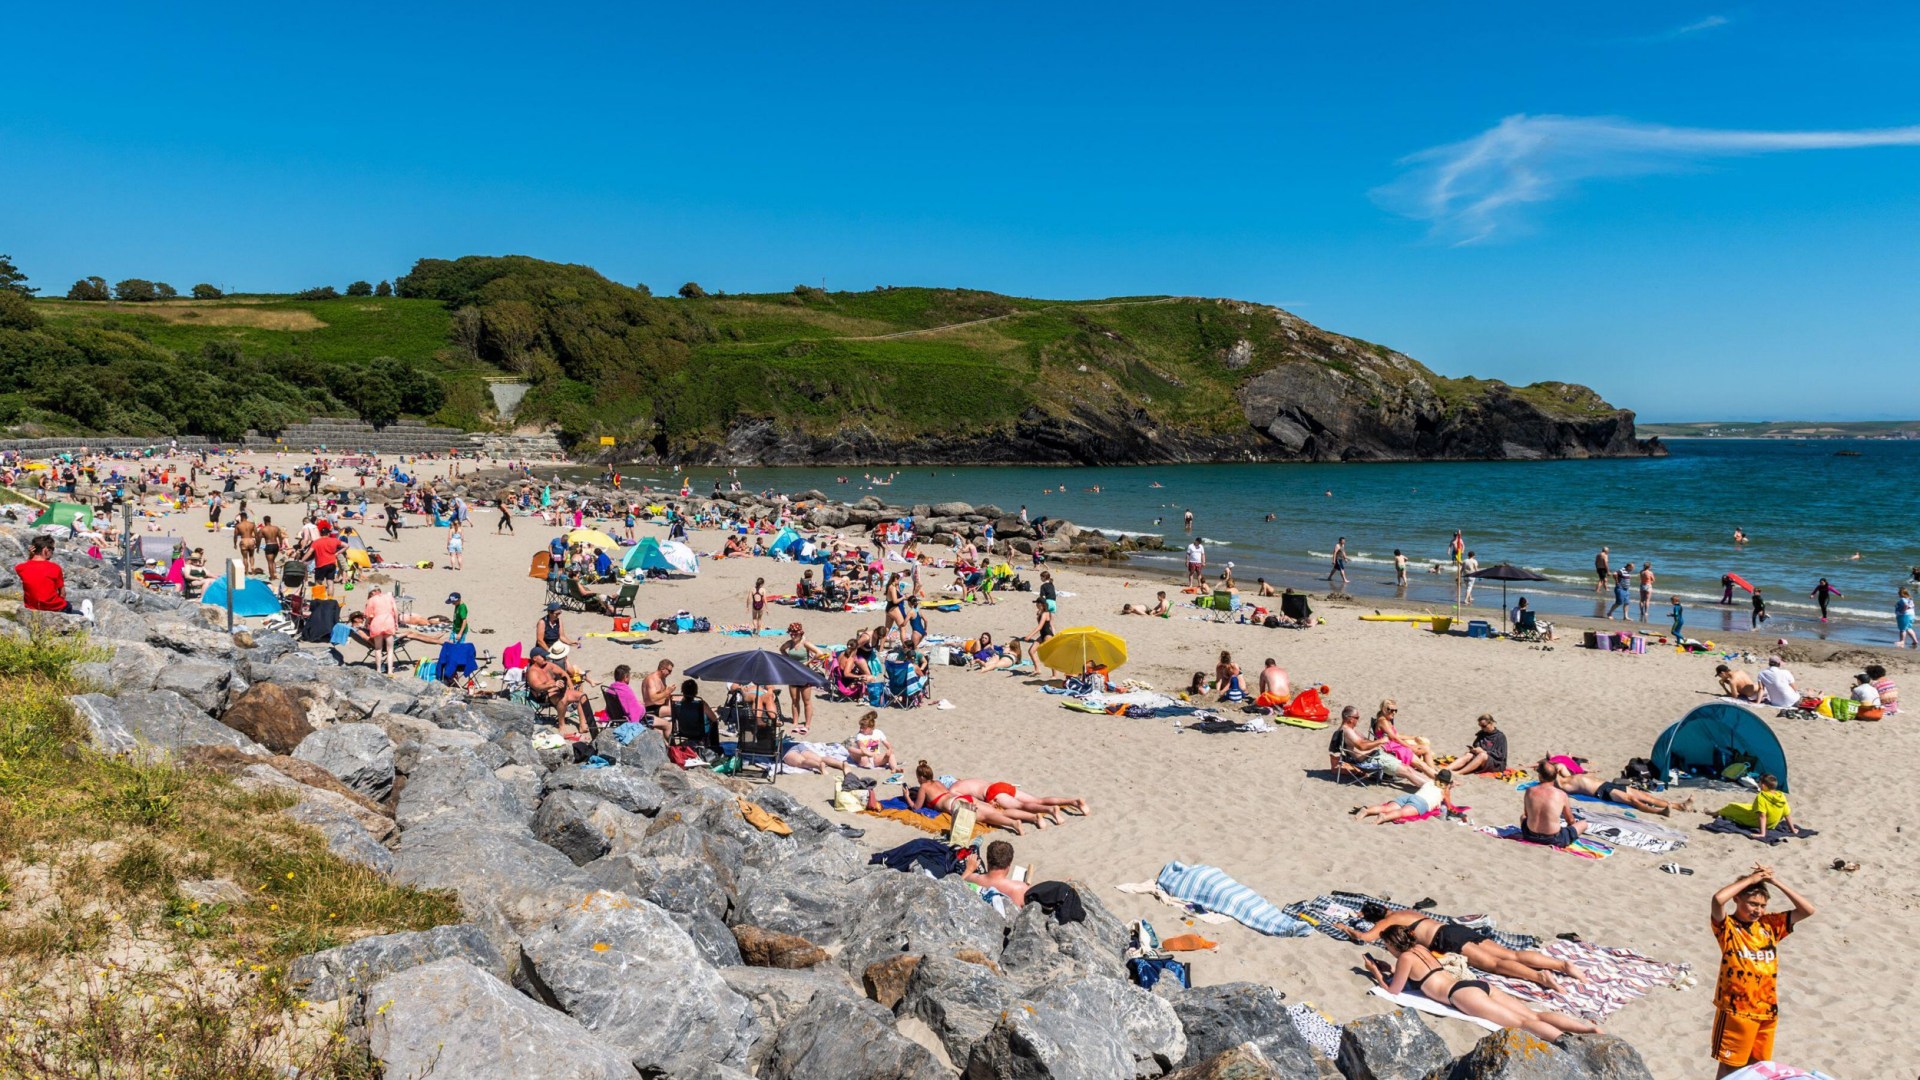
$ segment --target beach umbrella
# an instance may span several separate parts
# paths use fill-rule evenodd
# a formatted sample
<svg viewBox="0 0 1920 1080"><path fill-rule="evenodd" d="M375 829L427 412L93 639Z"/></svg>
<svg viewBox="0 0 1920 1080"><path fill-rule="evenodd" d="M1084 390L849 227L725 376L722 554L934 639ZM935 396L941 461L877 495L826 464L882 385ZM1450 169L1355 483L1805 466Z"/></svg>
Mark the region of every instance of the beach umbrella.
<svg viewBox="0 0 1920 1080"><path fill-rule="evenodd" d="M1113 671L1124 665L1128 658L1126 642L1115 634L1090 626L1064 629L1035 650L1035 656L1053 670L1081 674L1089 661Z"/></svg>
<svg viewBox="0 0 1920 1080"><path fill-rule="evenodd" d="M1502 589L1502 632L1507 630L1507 583L1513 581L1542 581L1547 580L1544 576L1522 567L1505 562L1473 572L1466 576L1478 579L1500 581Z"/></svg>
<svg viewBox="0 0 1920 1080"><path fill-rule="evenodd" d="M697 555L683 543L647 537L629 549L622 561L622 569L626 571L662 570L667 572L695 575L699 572Z"/></svg>
<svg viewBox="0 0 1920 1080"><path fill-rule="evenodd" d="M819 674L778 653L762 649L755 649L741 652L719 655L697 663L686 669L685 676L699 680L768 686L797 686L822 687L826 682Z"/></svg>
<svg viewBox="0 0 1920 1080"><path fill-rule="evenodd" d="M619 543L602 531L591 529L582 528L571 531L566 538L569 544L585 543L602 549L615 550L619 548Z"/></svg>
<svg viewBox="0 0 1920 1080"><path fill-rule="evenodd" d="M235 615L245 617L261 617L281 614L282 608L267 581L247 577L243 586L233 597L233 610ZM224 576L218 576L211 581L200 598L200 604L224 608L227 602L228 585Z"/></svg>

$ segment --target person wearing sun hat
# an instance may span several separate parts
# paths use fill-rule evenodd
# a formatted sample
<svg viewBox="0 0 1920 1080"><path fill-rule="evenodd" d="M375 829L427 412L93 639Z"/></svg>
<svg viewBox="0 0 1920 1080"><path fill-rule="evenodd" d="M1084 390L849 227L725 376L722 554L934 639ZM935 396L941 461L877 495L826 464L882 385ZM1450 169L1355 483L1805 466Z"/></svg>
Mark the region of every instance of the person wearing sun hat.
<svg viewBox="0 0 1920 1080"><path fill-rule="evenodd" d="M469 610L460 592L455 591L447 597L446 603L454 607L452 623L452 634L454 640L463 640L468 632Z"/></svg>

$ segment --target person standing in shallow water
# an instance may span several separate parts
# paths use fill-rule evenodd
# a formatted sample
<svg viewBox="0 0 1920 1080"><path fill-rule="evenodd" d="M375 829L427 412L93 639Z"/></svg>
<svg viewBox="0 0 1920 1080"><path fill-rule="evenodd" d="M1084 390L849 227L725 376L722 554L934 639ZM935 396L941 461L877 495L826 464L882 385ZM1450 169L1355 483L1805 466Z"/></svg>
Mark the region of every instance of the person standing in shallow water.
<svg viewBox="0 0 1920 1080"><path fill-rule="evenodd" d="M1615 572L1613 578L1613 601L1606 614L1606 618L1610 621L1615 618L1615 613L1619 612L1623 618L1630 618L1628 581L1634 570L1633 563L1627 563L1624 568Z"/></svg>
<svg viewBox="0 0 1920 1080"><path fill-rule="evenodd" d="M1834 597L1844 598L1844 594L1833 588L1827 579L1822 576L1809 596L1816 600L1820 613L1821 622L1828 622L1830 601Z"/></svg>

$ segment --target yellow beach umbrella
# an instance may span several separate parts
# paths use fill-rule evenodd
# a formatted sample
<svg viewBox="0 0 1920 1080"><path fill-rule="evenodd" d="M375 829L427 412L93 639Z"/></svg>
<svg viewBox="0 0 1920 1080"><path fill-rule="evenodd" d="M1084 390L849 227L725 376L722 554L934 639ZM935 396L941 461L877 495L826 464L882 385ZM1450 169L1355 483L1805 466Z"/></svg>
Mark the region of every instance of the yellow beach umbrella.
<svg viewBox="0 0 1920 1080"><path fill-rule="evenodd" d="M1122 667L1129 659L1125 640L1112 633L1090 626L1064 629L1035 650L1037 658L1053 670L1079 674L1089 662L1113 670Z"/></svg>
<svg viewBox="0 0 1920 1080"><path fill-rule="evenodd" d="M51 467L43 462L29 462L23 468L28 471L42 471L47 470Z"/></svg>
<svg viewBox="0 0 1920 1080"><path fill-rule="evenodd" d="M584 543L607 550L618 549L620 545L611 537L598 530L582 528L571 531L567 537L567 543L572 544Z"/></svg>

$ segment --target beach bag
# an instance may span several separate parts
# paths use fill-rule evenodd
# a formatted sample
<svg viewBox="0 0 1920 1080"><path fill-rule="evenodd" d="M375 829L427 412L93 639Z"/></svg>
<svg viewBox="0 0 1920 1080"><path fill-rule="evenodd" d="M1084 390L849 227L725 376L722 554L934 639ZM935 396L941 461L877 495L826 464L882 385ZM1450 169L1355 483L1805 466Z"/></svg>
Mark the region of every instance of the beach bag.
<svg viewBox="0 0 1920 1080"><path fill-rule="evenodd" d="M694 630L694 617L689 613L683 611L677 614L674 619L676 632L688 632Z"/></svg>
<svg viewBox="0 0 1920 1080"><path fill-rule="evenodd" d="M1183 989L1189 989L1191 985L1188 966L1185 962L1168 957L1135 957L1127 961L1128 972L1134 983L1144 990L1151 990L1162 978L1171 978Z"/></svg>
<svg viewBox="0 0 1920 1080"><path fill-rule="evenodd" d="M1854 719L1858 709L1858 703L1850 698L1835 697L1828 699L1828 708L1834 720L1847 721Z"/></svg>
<svg viewBox="0 0 1920 1080"><path fill-rule="evenodd" d="M612 630L616 633L627 632L631 630L631 619L628 617L614 617Z"/></svg>
<svg viewBox="0 0 1920 1080"><path fill-rule="evenodd" d="M1278 616L1269 614L1262 621L1262 625L1266 628L1278 628L1281 624Z"/></svg>
<svg viewBox="0 0 1920 1080"><path fill-rule="evenodd" d="M1859 708L1855 712L1853 719L1863 721L1875 721L1883 719L1886 713L1883 706L1868 706Z"/></svg>
<svg viewBox="0 0 1920 1080"><path fill-rule="evenodd" d="M1284 715L1297 719L1316 721L1326 721L1330 719L1330 709L1324 703L1320 695L1330 691L1328 686L1306 688L1298 692L1285 706L1283 710Z"/></svg>
<svg viewBox="0 0 1920 1080"><path fill-rule="evenodd" d="M1621 779L1636 788L1647 789L1652 787L1656 780L1656 776L1650 758L1634 758L1629 761L1622 771Z"/></svg>
<svg viewBox="0 0 1920 1080"><path fill-rule="evenodd" d="M711 632L711 624L709 619L705 617L696 617L691 620L691 625L689 628L691 632Z"/></svg>
<svg viewBox="0 0 1920 1080"><path fill-rule="evenodd" d="M945 646L933 646L930 651L930 661L933 666L948 666L953 651Z"/></svg>
<svg viewBox="0 0 1920 1080"><path fill-rule="evenodd" d="M948 837L949 846L958 847L970 844L977 825L977 818L972 802L962 799L955 799L952 804L952 825Z"/></svg>

